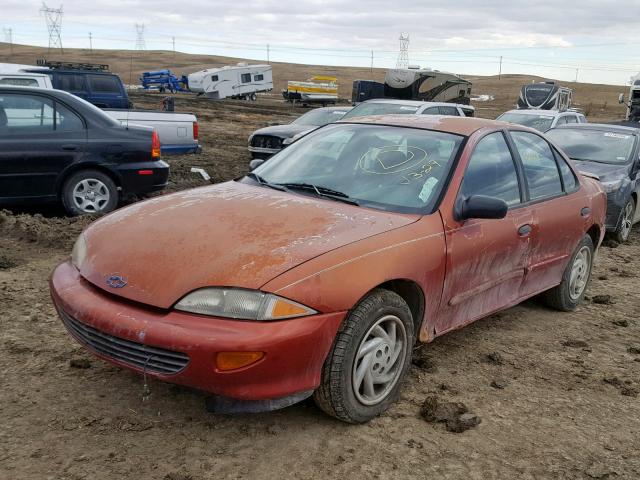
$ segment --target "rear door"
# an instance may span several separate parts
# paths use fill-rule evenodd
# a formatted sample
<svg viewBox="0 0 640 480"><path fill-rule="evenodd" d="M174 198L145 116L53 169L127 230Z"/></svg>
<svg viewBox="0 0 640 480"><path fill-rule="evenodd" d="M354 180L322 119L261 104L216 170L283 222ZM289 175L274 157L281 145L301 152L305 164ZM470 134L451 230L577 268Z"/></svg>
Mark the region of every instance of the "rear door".
<svg viewBox="0 0 640 480"><path fill-rule="evenodd" d="M510 207L505 219L494 220L472 219L461 222L455 219L453 211L441 210L445 229L447 248L447 270L440 311L436 323L437 333L461 326L518 301L529 255L532 218L530 209L523 204L522 176L513 157L504 133L499 131L487 135L479 140L472 153L457 195L458 201L475 194L503 199Z"/></svg>
<svg viewBox="0 0 640 480"><path fill-rule="evenodd" d="M533 226L531 251L522 288L522 296L529 296L550 288L560 283L562 276L570 257L584 233L584 223L590 213L586 199L578 190L578 183L573 173L565 161L541 135L523 131L511 131L510 135L517 155L523 166L527 203L533 215Z"/></svg>
<svg viewBox="0 0 640 480"><path fill-rule="evenodd" d="M10 199L37 197L55 197L59 174L82 156L86 147L87 133L83 120L79 115L53 98L39 94L27 93L5 93L0 90L0 197Z"/></svg>

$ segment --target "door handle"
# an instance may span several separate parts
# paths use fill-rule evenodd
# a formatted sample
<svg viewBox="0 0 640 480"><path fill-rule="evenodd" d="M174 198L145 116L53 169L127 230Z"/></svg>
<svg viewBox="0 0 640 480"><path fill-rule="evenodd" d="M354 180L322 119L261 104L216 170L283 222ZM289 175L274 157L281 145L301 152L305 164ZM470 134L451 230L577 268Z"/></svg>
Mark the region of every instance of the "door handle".
<svg viewBox="0 0 640 480"><path fill-rule="evenodd" d="M532 226L530 224L526 224L519 227L518 231L518 235L521 237L526 237L530 234L532 230Z"/></svg>
<svg viewBox="0 0 640 480"><path fill-rule="evenodd" d="M78 149L78 145L72 144L66 144L62 145L62 150L69 151L77 151Z"/></svg>
<svg viewBox="0 0 640 480"><path fill-rule="evenodd" d="M587 217L591 213L591 209L589 207L585 207L581 209L581 216L583 217Z"/></svg>

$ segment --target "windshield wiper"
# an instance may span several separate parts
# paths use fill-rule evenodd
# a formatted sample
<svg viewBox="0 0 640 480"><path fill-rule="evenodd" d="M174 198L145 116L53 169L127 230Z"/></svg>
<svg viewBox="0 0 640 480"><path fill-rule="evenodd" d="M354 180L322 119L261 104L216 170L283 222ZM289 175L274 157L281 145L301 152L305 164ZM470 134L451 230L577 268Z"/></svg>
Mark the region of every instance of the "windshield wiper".
<svg viewBox="0 0 640 480"><path fill-rule="evenodd" d="M346 203L358 206L360 205L359 201L352 198L345 193L326 187L318 186L308 183L282 183L277 185L293 190L297 189L315 192L318 196L329 198Z"/></svg>
<svg viewBox="0 0 640 480"><path fill-rule="evenodd" d="M274 184L267 181L264 178L257 174L253 172L250 172L245 175L257 181L260 185L264 186L280 191L284 191L288 190L285 187L278 184Z"/></svg>

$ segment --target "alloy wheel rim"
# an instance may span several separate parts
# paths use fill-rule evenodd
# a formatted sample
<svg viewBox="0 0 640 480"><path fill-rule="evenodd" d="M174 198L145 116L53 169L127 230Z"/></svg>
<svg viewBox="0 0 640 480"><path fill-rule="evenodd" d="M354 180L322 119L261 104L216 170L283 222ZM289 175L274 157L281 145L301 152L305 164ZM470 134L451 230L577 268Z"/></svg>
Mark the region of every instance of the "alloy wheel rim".
<svg viewBox="0 0 640 480"><path fill-rule="evenodd" d="M589 277L591 265L591 251L587 246L583 246L576 255L572 266L569 285L569 294L572 300L577 300L584 293Z"/></svg>
<svg viewBox="0 0 640 480"><path fill-rule="evenodd" d="M394 315L387 315L380 318L365 334L358 348L353 367L352 378L352 385L357 400L364 405L374 405L380 403L386 398L397 382L403 369L407 346L407 336L405 327L400 318Z"/></svg>
<svg viewBox="0 0 640 480"><path fill-rule="evenodd" d="M630 201L625 207L621 227L621 239L626 240L630 233L632 227L633 217L632 219L633 213L633 206Z"/></svg>
<svg viewBox="0 0 640 480"><path fill-rule="evenodd" d="M110 198L110 194L106 185L98 179L90 178L81 181L76 184L72 193L73 202L77 208L86 213L96 213L102 211L108 203Z"/></svg>

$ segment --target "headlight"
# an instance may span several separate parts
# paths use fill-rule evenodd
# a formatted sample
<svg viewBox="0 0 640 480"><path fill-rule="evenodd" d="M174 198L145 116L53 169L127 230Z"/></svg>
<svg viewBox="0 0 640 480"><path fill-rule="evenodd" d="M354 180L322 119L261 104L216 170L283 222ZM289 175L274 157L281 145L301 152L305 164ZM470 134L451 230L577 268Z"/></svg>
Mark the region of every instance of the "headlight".
<svg viewBox="0 0 640 480"><path fill-rule="evenodd" d="M229 288L203 288L187 295L175 305L175 309L194 313L228 318L252 320L278 320L306 316L317 313L315 310L293 301L275 295L253 290Z"/></svg>
<svg viewBox="0 0 640 480"><path fill-rule="evenodd" d="M86 257L86 241L84 237L84 234L80 234L73 247L71 254L71 261L74 266L79 270Z"/></svg>
<svg viewBox="0 0 640 480"><path fill-rule="evenodd" d="M623 179L616 179L618 180L606 181L601 182L603 188L606 193L610 193L615 191L619 189L623 181Z"/></svg>

